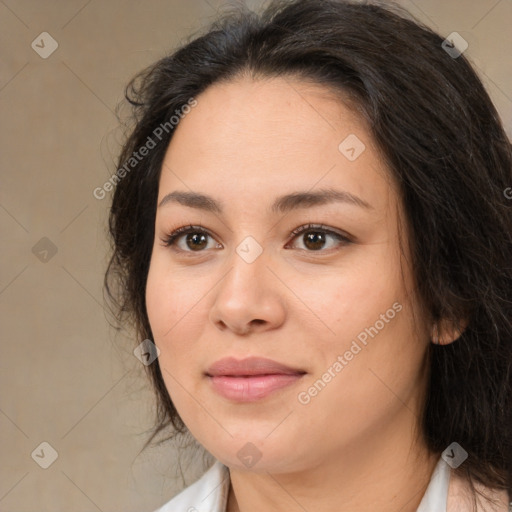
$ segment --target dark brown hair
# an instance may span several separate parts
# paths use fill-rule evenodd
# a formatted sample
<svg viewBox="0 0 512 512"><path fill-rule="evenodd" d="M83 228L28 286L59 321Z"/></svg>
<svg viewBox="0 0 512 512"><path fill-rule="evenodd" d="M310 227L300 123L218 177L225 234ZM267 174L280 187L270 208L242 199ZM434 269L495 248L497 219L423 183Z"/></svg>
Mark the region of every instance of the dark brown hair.
<svg viewBox="0 0 512 512"><path fill-rule="evenodd" d="M297 76L337 91L343 91L353 98L398 186L410 230L413 270L421 303L431 320L447 319L456 325L464 317L470 321L458 340L445 346L430 344L428 357L429 371L428 393L421 421L422 432L430 451L440 453L455 440L468 452L468 459L456 470L469 479L494 488L510 490L512 461L512 201L505 192L512 184L512 150L499 117L485 89L464 55L456 57L443 49L443 38L395 7L330 0L274 1L260 16L242 8L225 14L199 35L136 76L126 88L126 98L132 106L135 123L118 159L118 169L125 168L115 188L109 222L114 251L105 278L106 289L120 318L132 318L139 341L152 337L145 304L145 289L152 248L159 178L163 159L173 132L168 128L147 155L127 170L125 163L150 139L155 139L155 130L213 83L230 80L248 72L253 77ZM157 424L147 444L158 434L184 432L185 428L169 396L157 360L147 368L157 395Z"/></svg>

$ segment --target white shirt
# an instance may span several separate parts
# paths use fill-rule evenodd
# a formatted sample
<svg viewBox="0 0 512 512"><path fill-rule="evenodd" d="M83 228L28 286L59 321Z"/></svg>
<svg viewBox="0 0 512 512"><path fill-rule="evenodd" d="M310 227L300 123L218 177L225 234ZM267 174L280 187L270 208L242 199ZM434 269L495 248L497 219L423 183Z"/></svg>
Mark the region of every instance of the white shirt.
<svg viewBox="0 0 512 512"><path fill-rule="evenodd" d="M182 491L172 499L154 512L226 512L230 483L229 469L218 460L197 481ZM451 474L451 467L440 457L431 477L429 484L416 512L447 512L448 492ZM506 512L507 508L502 508L492 509L493 510ZM508 508L508 512L512 512L512 501Z"/></svg>

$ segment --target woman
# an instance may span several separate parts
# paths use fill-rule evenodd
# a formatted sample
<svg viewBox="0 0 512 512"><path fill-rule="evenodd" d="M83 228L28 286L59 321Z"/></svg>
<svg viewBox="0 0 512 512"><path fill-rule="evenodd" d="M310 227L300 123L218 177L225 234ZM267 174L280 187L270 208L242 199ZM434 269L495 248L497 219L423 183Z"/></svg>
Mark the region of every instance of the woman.
<svg viewBox="0 0 512 512"><path fill-rule="evenodd" d="M216 460L201 479L162 507L159 511L401 511L510 510L512 453L512 209L506 190L512 183L511 146L488 95L453 38L447 40L389 8L336 1L276 1L260 16L247 12L225 16L198 37L136 77L126 91L136 122L120 156L110 220L114 251L105 282L121 313L132 317L158 400L158 422L153 435L189 432Z"/></svg>

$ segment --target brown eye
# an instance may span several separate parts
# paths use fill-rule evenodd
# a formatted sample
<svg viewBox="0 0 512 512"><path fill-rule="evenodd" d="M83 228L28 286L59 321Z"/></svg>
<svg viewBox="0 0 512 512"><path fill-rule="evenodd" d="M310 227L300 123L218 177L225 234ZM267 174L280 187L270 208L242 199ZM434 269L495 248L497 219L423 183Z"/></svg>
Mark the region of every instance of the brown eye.
<svg viewBox="0 0 512 512"><path fill-rule="evenodd" d="M298 228L291 233L294 237L302 241L306 251L311 252L332 249L341 246L343 246L351 242L349 238L341 234L325 228L322 226L317 226L309 224ZM335 239L338 243L332 243L326 249L326 245L328 245L329 239ZM298 236L302 234L302 238Z"/></svg>
<svg viewBox="0 0 512 512"><path fill-rule="evenodd" d="M321 232L309 232L303 236L304 245L309 249L313 250L317 250L321 249L325 245L326 239L325 233Z"/></svg>
<svg viewBox="0 0 512 512"><path fill-rule="evenodd" d="M187 246L193 250L199 250L204 248L207 244L206 240L208 235L203 233L190 233L192 234L187 234L185 244L186 242Z"/></svg>
<svg viewBox="0 0 512 512"><path fill-rule="evenodd" d="M209 237L214 243L214 240L208 232L198 227L192 226L183 226L185 227L178 228L162 240L164 246L169 247L177 246L176 251L189 252L203 252L203 249L208 247ZM183 238L185 244L179 244ZM218 248L221 244L213 245Z"/></svg>

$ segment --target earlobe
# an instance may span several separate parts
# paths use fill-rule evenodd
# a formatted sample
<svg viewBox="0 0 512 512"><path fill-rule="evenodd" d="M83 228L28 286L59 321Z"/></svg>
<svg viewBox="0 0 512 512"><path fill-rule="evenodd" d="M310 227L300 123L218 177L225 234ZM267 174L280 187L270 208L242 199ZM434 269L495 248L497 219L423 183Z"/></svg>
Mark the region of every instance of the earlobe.
<svg viewBox="0 0 512 512"><path fill-rule="evenodd" d="M434 324L432 328L431 337L432 343L439 345L447 345L457 340L462 334L466 328L468 324L468 319L464 319L460 321L458 325L455 325L443 320L439 321Z"/></svg>

